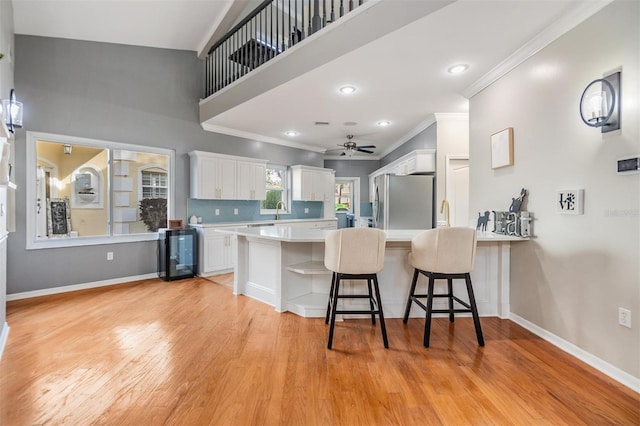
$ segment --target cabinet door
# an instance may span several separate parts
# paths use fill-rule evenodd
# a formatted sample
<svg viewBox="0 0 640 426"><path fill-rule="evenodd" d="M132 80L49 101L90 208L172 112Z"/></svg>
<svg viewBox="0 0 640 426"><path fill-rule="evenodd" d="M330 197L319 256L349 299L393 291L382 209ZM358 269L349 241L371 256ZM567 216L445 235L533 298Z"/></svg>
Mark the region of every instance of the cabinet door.
<svg viewBox="0 0 640 426"><path fill-rule="evenodd" d="M196 168L197 172L196 193L194 198L205 199L213 199L217 198L217 176L216 177L217 160L210 158L197 158ZM192 192L192 198L194 195Z"/></svg>
<svg viewBox="0 0 640 426"><path fill-rule="evenodd" d="M227 241L226 235L214 234L216 235L209 235L205 237L203 254L204 264L202 267L202 272L205 273L225 269L227 268L227 245L226 241Z"/></svg>
<svg viewBox="0 0 640 426"><path fill-rule="evenodd" d="M226 268L235 268L236 263L237 243L237 237L234 235L227 235L227 251Z"/></svg>
<svg viewBox="0 0 640 426"><path fill-rule="evenodd" d="M266 198L266 167L263 163L241 162L237 162L237 198L244 200L262 200Z"/></svg>
<svg viewBox="0 0 640 426"><path fill-rule="evenodd" d="M259 200L266 200L266 164L255 164L253 169L254 171L254 199Z"/></svg>
<svg viewBox="0 0 640 426"><path fill-rule="evenodd" d="M220 158L217 161L218 169L216 174L217 176L218 198L223 199L236 199L236 160Z"/></svg>
<svg viewBox="0 0 640 426"><path fill-rule="evenodd" d="M301 200L306 201L315 201L314 186L315 171L305 170L301 171L301 180L300 184L301 190Z"/></svg>

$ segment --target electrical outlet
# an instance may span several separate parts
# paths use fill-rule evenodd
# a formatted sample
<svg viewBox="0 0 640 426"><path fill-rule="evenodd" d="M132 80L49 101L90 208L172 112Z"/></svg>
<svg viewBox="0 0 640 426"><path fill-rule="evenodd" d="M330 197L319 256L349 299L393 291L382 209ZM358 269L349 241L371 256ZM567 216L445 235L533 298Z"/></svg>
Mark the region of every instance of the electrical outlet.
<svg viewBox="0 0 640 426"><path fill-rule="evenodd" d="M631 328L631 312L630 310L619 307L618 312L618 318L619 324L626 327Z"/></svg>
<svg viewBox="0 0 640 426"><path fill-rule="evenodd" d="M309 213L309 208L304 208L304 213L307 214Z"/></svg>
<svg viewBox="0 0 640 426"><path fill-rule="evenodd" d="M234 208L234 215L238 215L238 208Z"/></svg>
<svg viewBox="0 0 640 426"><path fill-rule="evenodd" d="M215 215L218 216L219 216L220 212L220 210L216 208L215 211Z"/></svg>
<svg viewBox="0 0 640 426"><path fill-rule="evenodd" d="M112 252L107 252L107 259L108 261L112 261L114 258L114 253Z"/></svg>

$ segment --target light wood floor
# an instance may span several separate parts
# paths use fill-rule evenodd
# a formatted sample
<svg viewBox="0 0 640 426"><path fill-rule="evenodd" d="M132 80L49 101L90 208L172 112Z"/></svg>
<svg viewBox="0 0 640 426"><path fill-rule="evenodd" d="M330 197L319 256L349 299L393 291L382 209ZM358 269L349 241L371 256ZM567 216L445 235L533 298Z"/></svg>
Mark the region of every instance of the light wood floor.
<svg viewBox="0 0 640 426"><path fill-rule="evenodd" d="M387 320L390 350L384 350L379 329L366 320L351 320L337 324L333 351L325 349L328 330L322 319L305 319L289 313L278 314L270 307L241 296L233 296L229 288L202 278L167 283L152 280L8 303L9 339L0 366L0 425L87 425L91 424L176 425L218 424L223 425L392 425L464 424L640 425L640 396L559 350L511 322L494 318L482 318L486 347L478 348L470 319L460 318L451 326L446 318L434 320L431 349L422 348L423 320L413 318L405 327L400 319Z"/></svg>

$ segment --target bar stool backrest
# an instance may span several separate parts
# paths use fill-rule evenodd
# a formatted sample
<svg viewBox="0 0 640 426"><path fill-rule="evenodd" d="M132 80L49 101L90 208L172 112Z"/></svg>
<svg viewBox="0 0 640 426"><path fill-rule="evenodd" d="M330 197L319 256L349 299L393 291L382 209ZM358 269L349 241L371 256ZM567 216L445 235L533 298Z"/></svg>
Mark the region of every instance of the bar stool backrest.
<svg viewBox="0 0 640 426"><path fill-rule="evenodd" d="M325 254L324 259L325 267L331 271L346 274L372 274L380 272L383 268L384 260L386 237L384 231L374 228L347 228L329 232L325 240Z"/></svg>
<svg viewBox="0 0 640 426"><path fill-rule="evenodd" d="M417 269L430 272L450 274L461 273L469 273L473 270L476 250L476 230L470 228L453 227L449 228L438 228L424 231L415 236L412 240L409 256L409 264Z"/></svg>

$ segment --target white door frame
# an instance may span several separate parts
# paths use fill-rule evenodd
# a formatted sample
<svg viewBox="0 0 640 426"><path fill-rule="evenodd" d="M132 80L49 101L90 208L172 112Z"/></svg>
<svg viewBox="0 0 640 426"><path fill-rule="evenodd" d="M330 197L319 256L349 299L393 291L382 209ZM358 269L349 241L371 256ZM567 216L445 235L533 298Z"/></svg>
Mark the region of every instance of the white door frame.
<svg viewBox="0 0 640 426"><path fill-rule="evenodd" d="M335 183L340 183L337 181L349 181L353 183L353 202L354 206L353 213L355 216L355 221L354 226L359 228L360 220L360 177L335 177Z"/></svg>
<svg viewBox="0 0 640 426"><path fill-rule="evenodd" d="M453 172L453 168L451 164L452 160L469 160L469 155L446 155L445 158L445 200L452 200L452 195L453 189L451 185L452 180L451 177L451 173ZM444 225L444 219L441 224ZM468 227L468 224L463 225ZM457 226L461 226L459 223Z"/></svg>

